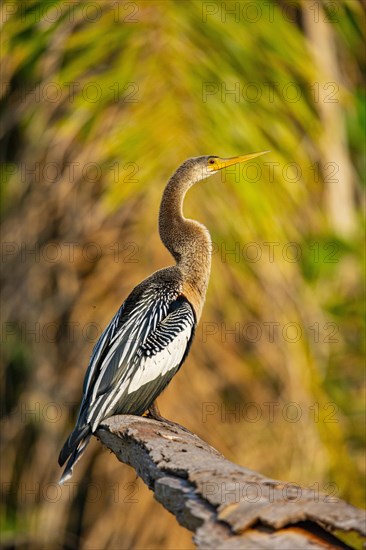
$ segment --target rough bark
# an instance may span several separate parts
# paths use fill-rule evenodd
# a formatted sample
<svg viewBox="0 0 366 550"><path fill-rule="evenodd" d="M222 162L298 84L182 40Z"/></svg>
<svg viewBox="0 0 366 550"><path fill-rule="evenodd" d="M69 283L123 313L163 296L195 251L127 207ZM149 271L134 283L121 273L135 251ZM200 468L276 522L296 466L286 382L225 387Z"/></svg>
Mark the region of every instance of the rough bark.
<svg viewBox="0 0 366 550"><path fill-rule="evenodd" d="M110 418L101 425L96 435L121 461L132 466L165 508L175 515L180 524L194 532L194 541L199 548L236 549L297 549L362 548L366 536L365 521L365 512L356 508L337 498L284 482L270 479L261 474L237 465L224 458L218 451L184 428L176 424L128 415Z"/></svg>

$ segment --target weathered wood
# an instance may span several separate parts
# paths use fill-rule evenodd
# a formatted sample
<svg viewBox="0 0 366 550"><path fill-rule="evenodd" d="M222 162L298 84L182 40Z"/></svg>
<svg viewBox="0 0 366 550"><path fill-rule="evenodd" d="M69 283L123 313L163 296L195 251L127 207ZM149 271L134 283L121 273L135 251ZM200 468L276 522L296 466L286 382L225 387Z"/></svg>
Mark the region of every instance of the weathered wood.
<svg viewBox="0 0 366 550"><path fill-rule="evenodd" d="M339 499L291 484L270 479L256 472L237 465L225 459L218 451L184 428L176 424L128 415L110 418L101 425L96 435L121 461L132 466L154 494L156 499L167 509L175 515L180 524L194 532L194 540L199 548L236 549L300 549L361 548L366 535L365 512L354 507Z"/></svg>

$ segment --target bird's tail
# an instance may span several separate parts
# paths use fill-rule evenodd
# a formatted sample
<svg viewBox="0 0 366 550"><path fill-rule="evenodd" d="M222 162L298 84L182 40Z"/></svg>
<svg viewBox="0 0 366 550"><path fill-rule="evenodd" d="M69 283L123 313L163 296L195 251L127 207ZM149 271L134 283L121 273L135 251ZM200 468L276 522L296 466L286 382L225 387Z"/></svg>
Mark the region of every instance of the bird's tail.
<svg viewBox="0 0 366 550"><path fill-rule="evenodd" d="M82 455L92 435L90 425L85 425L81 427L76 426L74 430L67 439L60 453L58 460L59 465L62 467L67 460L67 463L63 473L59 481L59 485L64 483L73 475L73 468Z"/></svg>

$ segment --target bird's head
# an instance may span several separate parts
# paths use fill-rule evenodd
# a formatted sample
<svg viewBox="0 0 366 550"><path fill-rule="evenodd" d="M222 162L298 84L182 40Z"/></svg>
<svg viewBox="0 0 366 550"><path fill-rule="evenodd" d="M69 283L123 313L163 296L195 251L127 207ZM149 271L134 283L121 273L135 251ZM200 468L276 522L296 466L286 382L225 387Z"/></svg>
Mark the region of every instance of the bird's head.
<svg viewBox="0 0 366 550"><path fill-rule="evenodd" d="M196 157L187 159L179 168L177 172L184 174L186 178L190 181L191 185L211 176L223 169L232 165L248 161L268 152L268 151L254 153L228 158L222 158L214 155Z"/></svg>

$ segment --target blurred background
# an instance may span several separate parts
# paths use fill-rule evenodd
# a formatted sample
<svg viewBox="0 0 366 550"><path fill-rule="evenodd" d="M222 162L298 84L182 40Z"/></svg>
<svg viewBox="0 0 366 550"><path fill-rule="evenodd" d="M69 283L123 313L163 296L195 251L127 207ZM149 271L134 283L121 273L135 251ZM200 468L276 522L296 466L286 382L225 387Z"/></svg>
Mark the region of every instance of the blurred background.
<svg viewBox="0 0 366 550"><path fill-rule="evenodd" d="M364 218L361 211L365 114L363 101L364 17L362 2L347 0L336 2L263 2L135 1L96 0L92 1L4 1L1 6L2 33L1 144L2 283L2 496L1 527L3 548L116 548L194 548L190 535L158 504L130 467L123 465L94 439L68 484L59 488L58 453L76 417L84 374L95 341L134 285L153 271L172 263L156 232L159 201L168 177L186 157L208 154L228 156L269 149L270 153L242 167L228 170L195 187L186 198L185 214L207 224L214 242L212 273L205 309L189 359L158 402L163 415L189 428L233 461L272 477L313 487L315 499L321 491L362 506L364 502L364 476L362 263Z"/></svg>

